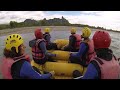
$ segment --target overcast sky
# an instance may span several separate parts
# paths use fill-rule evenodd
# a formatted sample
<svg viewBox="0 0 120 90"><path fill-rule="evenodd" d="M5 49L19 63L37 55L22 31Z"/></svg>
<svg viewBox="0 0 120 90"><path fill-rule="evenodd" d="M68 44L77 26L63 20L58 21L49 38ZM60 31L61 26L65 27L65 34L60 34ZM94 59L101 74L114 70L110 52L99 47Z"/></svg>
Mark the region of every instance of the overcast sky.
<svg viewBox="0 0 120 90"><path fill-rule="evenodd" d="M68 20L69 20L70 23L82 24L86 24L94 26L99 26L109 29L114 29L120 31L120 11L0 11L0 24L7 23L9 23L11 21L15 21L20 22L25 20L26 19L31 19L40 20L44 18L48 19L57 18L61 18L63 16Z"/></svg>

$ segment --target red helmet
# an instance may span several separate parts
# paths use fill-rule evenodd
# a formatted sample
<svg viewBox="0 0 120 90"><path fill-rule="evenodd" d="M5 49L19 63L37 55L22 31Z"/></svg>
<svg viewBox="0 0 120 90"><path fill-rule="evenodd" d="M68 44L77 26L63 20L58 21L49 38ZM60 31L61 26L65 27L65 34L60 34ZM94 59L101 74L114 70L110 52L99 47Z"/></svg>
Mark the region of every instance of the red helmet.
<svg viewBox="0 0 120 90"><path fill-rule="evenodd" d="M94 45L94 46L96 49L103 48L108 48L109 47L111 42L111 38L108 32L104 31L96 31L93 37Z"/></svg>
<svg viewBox="0 0 120 90"><path fill-rule="evenodd" d="M41 29L36 29L34 33L36 38L36 39L40 39L43 38L43 32L42 34Z"/></svg>

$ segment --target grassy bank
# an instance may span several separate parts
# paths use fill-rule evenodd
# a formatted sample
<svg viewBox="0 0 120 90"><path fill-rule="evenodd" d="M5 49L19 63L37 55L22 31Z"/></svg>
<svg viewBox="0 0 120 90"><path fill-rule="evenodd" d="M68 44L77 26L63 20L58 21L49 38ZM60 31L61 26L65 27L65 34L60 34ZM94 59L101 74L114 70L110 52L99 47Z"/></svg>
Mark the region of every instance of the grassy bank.
<svg viewBox="0 0 120 90"><path fill-rule="evenodd" d="M16 33L20 34L25 33L34 33L34 30L37 28L41 28L43 31L43 29L48 27L51 28L52 31L56 30L60 31L69 30L74 26L36 26L32 27L25 27L10 29L6 29L0 30L0 36L8 35L11 34ZM80 30L84 27L76 27L77 30ZM120 33L120 31L108 31L111 32L116 32ZM91 29L94 30L98 30L96 29Z"/></svg>

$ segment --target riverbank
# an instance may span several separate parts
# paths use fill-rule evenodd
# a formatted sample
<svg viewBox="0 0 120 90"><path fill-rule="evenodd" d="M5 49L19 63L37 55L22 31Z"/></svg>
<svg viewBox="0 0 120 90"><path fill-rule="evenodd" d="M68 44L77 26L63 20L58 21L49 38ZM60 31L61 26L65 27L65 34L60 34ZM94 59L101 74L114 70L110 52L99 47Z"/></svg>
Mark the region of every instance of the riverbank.
<svg viewBox="0 0 120 90"><path fill-rule="evenodd" d="M11 34L16 33L21 34L25 33L23 34L28 33L34 33L34 30L37 28L42 28L40 29L44 30L44 28L49 28L47 27L51 28L52 31L56 30L59 31L59 30L62 31L66 30L64 31L69 30L73 27L71 26L37 26L35 27L23 27L19 28L7 29L0 30L0 36L8 35ZM78 30L82 28L80 27L76 27Z"/></svg>
<svg viewBox="0 0 120 90"><path fill-rule="evenodd" d="M26 33L34 33L34 30L37 28L41 28L43 30L45 28L49 28L47 27L51 28L52 31L56 30L60 31L64 31L69 30L73 27L71 26L38 26L34 27L23 27L19 28L7 29L0 30L0 36L3 36L15 33L21 34ZM76 27L77 30L81 30L83 28L81 27ZM116 32L120 33L119 31L108 31L111 32ZM93 31L98 29L92 29Z"/></svg>

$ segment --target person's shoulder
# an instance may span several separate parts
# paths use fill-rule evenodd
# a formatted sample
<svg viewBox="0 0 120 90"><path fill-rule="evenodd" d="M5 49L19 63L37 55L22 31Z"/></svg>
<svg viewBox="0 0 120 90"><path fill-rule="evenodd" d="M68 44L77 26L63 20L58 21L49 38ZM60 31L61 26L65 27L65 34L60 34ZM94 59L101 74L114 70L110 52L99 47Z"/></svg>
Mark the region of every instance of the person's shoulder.
<svg viewBox="0 0 120 90"><path fill-rule="evenodd" d="M70 38L75 39L77 38L73 35L70 35Z"/></svg>
<svg viewBox="0 0 120 90"><path fill-rule="evenodd" d="M28 61L24 59L22 66L26 66L24 67L28 66L26 67L31 66L30 62L28 62Z"/></svg>
<svg viewBox="0 0 120 90"><path fill-rule="evenodd" d="M42 46L40 45L44 46L46 44L45 40L43 40L39 42L38 45L38 46Z"/></svg>
<svg viewBox="0 0 120 90"><path fill-rule="evenodd" d="M43 39L38 39L37 41L38 43L45 42L45 41L44 37Z"/></svg>
<svg viewBox="0 0 120 90"><path fill-rule="evenodd" d="M11 68L13 69L22 67L26 60L24 59L20 60L19 60L13 63Z"/></svg>
<svg viewBox="0 0 120 90"><path fill-rule="evenodd" d="M83 45L84 45L88 44L84 41L81 41L82 46Z"/></svg>
<svg viewBox="0 0 120 90"><path fill-rule="evenodd" d="M83 42L81 42L80 45L80 47L89 47L87 43Z"/></svg>

